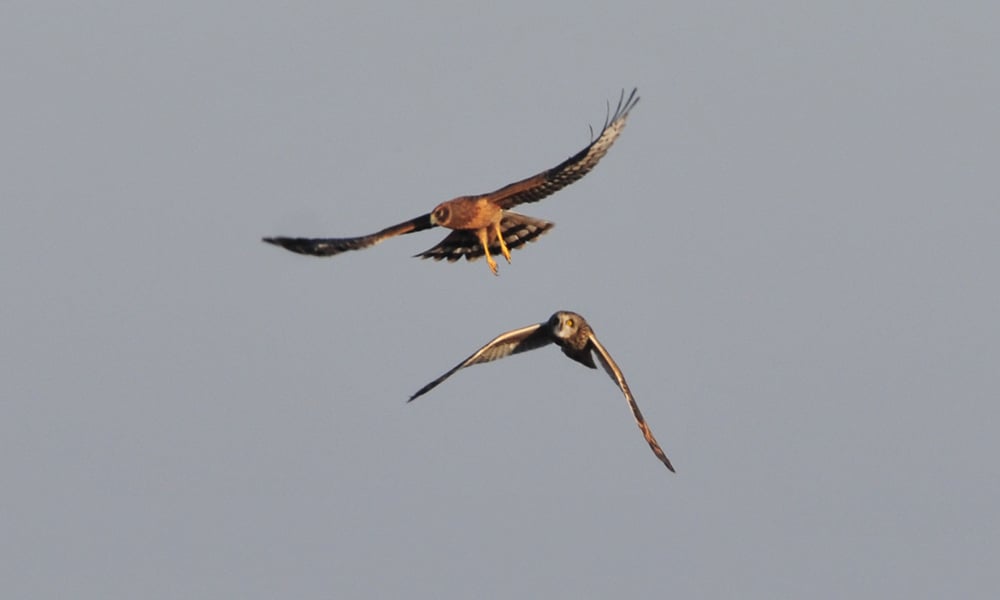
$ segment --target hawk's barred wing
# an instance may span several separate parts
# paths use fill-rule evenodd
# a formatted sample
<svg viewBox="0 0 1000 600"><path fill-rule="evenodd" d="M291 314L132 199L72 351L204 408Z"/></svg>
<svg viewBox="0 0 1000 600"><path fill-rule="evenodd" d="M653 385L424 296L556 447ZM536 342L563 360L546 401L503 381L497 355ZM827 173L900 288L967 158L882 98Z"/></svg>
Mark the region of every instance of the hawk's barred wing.
<svg viewBox="0 0 1000 600"><path fill-rule="evenodd" d="M426 393L441 383L457 371L468 366L496 360L515 354L542 347L552 342L549 331L544 328L544 324L536 324L503 333L485 345L461 363L423 387L410 397L409 402Z"/></svg>
<svg viewBox="0 0 1000 600"><path fill-rule="evenodd" d="M585 148L555 167L521 181L513 183L486 195L495 201L502 209L508 209L519 204L538 201L573 183L591 171L603 157L620 134L625 125L625 121L630 111L638 103L637 88L634 88L626 101L623 90L615 112L607 118L605 125L598 137Z"/></svg>
<svg viewBox="0 0 1000 600"><path fill-rule="evenodd" d="M347 238L301 238L279 237L264 237L262 241L279 246L296 253L317 256L332 256L346 251L367 248L383 241L388 238L436 227L431 222L429 213L366 236Z"/></svg>
<svg viewBox="0 0 1000 600"><path fill-rule="evenodd" d="M610 355L593 333L590 333L590 341L597 356L605 371L615 380L628 402L634 418L643 435L653 452L665 465L671 472L675 472L670 461L663 451L646 423L642 414L630 390L622 372Z"/></svg>

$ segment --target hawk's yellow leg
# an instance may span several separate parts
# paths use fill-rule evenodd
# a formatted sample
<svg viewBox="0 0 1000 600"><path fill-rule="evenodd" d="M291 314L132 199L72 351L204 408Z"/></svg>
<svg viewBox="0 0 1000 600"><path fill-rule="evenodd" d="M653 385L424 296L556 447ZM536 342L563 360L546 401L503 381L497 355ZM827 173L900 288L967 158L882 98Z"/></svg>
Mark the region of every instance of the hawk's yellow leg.
<svg viewBox="0 0 1000 600"><path fill-rule="evenodd" d="M501 251L509 265L511 262L511 256L508 248L503 237L503 234L501 230L500 223L498 222L494 225Z"/></svg>
<svg viewBox="0 0 1000 600"><path fill-rule="evenodd" d="M498 275L498 268L496 263L493 259L491 255L488 243L488 237L487 230L484 228L476 231L476 234L484 250L484 254L491 272L495 275Z"/></svg>

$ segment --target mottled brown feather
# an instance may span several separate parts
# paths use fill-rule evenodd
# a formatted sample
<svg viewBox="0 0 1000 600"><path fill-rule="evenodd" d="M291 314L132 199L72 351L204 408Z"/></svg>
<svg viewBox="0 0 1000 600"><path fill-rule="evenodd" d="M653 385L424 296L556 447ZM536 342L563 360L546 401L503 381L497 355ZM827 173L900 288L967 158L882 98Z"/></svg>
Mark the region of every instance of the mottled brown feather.
<svg viewBox="0 0 1000 600"><path fill-rule="evenodd" d="M633 416L645 439L654 453L671 472L676 472L667 456L658 443L646 422L630 390L622 372L611 356L599 341L592 331L590 337L590 344L603 368L616 383L626 398Z"/></svg>
<svg viewBox="0 0 1000 600"><path fill-rule="evenodd" d="M590 368L596 368L594 356L623 393L636 423L654 454L672 472L676 471L647 424L631 392L622 372L609 353L598 340L588 322L579 314L567 311L558 311L546 322L506 332L495 338L463 361L413 394L408 402L428 392L459 370L465 367L502 358L517 353L541 347L551 343L558 345L566 356ZM564 333L564 322L569 329L568 333Z"/></svg>
<svg viewBox="0 0 1000 600"><path fill-rule="evenodd" d="M536 324L507 332L496 337L460 363L436 379L424 386L410 397L409 402L431 390L457 371L465 367L496 360L515 354L538 348L553 342L548 331L543 328L544 324Z"/></svg>
<svg viewBox="0 0 1000 600"><path fill-rule="evenodd" d="M264 237L262 241L279 246L296 253L315 256L332 256L346 251L363 249L374 245L393 237L435 227L430 220L430 213L393 226L370 235L346 238L301 238L279 237Z"/></svg>
<svg viewBox="0 0 1000 600"><path fill-rule="evenodd" d="M605 155L622 131L627 117L632 108L638 103L637 88L634 88L626 101L623 90L617 109L607 120L603 129L596 139L585 148L556 166L526 179L510 184L486 195L502 208L509 209L519 204L539 201L580 179L592 170Z"/></svg>
<svg viewBox="0 0 1000 600"><path fill-rule="evenodd" d="M263 241L300 254L319 256L331 256L347 251L367 248L389 238L441 225L454 231L438 244L415 256L453 262L463 257L470 261L485 256L494 275L498 271L491 255L503 252L510 259L500 244L495 231L496 223L500 223L502 239L508 250L521 247L528 241L533 241L552 227L551 223L505 212L518 204L538 201L580 179L593 169L608 151L622 131L629 112L638 103L637 88L626 98L623 90L614 113L609 112L601 132L588 146L556 166L531 177L508 185L488 194L461 197L439 204L433 212L366 236L341 238L264 237ZM488 248L483 248L482 236Z"/></svg>

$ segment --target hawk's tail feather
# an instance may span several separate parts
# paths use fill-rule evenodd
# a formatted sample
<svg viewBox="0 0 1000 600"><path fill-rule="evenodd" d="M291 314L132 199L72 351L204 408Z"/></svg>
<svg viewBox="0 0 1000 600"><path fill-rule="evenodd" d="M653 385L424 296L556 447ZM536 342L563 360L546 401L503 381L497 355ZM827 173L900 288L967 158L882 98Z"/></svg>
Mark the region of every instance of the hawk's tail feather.
<svg viewBox="0 0 1000 600"><path fill-rule="evenodd" d="M455 230L435 246L415 256L425 259L456 261L463 257L469 261L474 261L484 256L483 248L473 231ZM500 225L505 244L512 250L534 241L554 227L554 223L508 211L504 213ZM496 255L501 253L500 247L494 233L490 231L490 253Z"/></svg>

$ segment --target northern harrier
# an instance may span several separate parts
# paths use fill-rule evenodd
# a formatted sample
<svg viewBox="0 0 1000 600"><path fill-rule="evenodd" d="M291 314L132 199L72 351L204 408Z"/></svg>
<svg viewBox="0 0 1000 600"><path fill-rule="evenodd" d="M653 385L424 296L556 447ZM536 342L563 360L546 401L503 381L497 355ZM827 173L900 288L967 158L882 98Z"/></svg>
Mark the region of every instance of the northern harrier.
<svg viewBox="0 0 1000 600"><path fill-rule="evenodd" d="M429 213L366 236L347 238L310 238L266 237L262 240L297 253L318 256L330 256L346 251L366 248L393 237L440 226L454 230L439 243L416 256L454 262L463 256L470 261L485 255L489 268L497 275L497 265L491 255L499 253L510 263L510 248L517 248L547 232L555 224L512 212L511 208L523 203L536 202L580 179L595 167L620 134L630 111L639 101L634 88L627 100L623 91L615 112L609 115L601 132L588 146L555 167L487 194L460 197L441 203Z"/></svg>
<svg viewBox="0 0 1000 600"><path fill-rule="evenodd" d="M431 390L457 371L465 367L495 360L514 354L532 350L553 343L561 347L566 356L590 368L596 368L594 361L595 354L603 368L617 384L627 400L633 416L645 439L656 456L673 473L674 468L654 437L634 399L622 372L609 353L598 340L591 327L581 315L572 312L560 311L553 314L547 322L531 325L501 334L456 366L419 390L408 400L411 401Z"/></svg>

